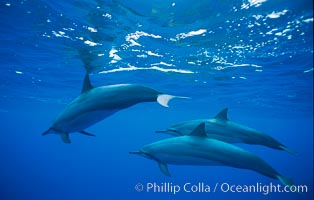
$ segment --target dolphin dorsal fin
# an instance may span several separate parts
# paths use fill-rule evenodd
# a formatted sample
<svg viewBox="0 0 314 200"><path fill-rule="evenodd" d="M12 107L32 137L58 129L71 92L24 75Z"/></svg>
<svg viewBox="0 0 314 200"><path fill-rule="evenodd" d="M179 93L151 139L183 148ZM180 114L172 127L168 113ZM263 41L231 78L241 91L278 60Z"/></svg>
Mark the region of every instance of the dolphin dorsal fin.
<svg viewBox="0 0 314 200"><path fill-rule="evenodd" d="M214 118L216 119L223 120L227 121L228 119L227 115L228 111L228 108L225 108L219 112Z"/></svg>
<svg viewBox="0 0 314 200"><path fill-rule="evenodd" d="M203 123L205 122L201 123L191 132L190 136L206 137L207 137L205 130L205 123Z"/></svg>
<svg viewBox="0 0 314 200"><path fill-rule="evenodd" d="M88 72L87 74L86 72L83 84L81 93L83 93L93 88L94 88L91 83L90 80Z"/></svg>

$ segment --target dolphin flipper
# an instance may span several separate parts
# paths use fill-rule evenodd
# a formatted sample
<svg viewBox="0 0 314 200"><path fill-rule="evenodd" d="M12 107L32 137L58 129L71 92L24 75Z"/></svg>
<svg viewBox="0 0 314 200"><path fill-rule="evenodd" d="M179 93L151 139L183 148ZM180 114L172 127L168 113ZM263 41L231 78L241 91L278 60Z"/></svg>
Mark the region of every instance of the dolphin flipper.
<svg viewBox="0 0 314 200"><path fill-rule="evenodd" d="M53 128L49 128L49 129L42 133L43 136L49 134L51 132L55 132L59 134L60 134L61 138L64 143L71 143L71 141L69 137L69 133L65 132L62 132L57 130Z"/></svg>
<svg viewBox="0 0 314 200"><path fill-rule="evenodd" d="M69 137L69 133L62 133L60 134L62 139L62 141L65 143L69 143L67 144L71 143L71 141Z"/></svg>
<svg viewBox="0 0 314 200"><path fill-rule="evenodd" d="M160 169L165 175L170 177L171 175L168 169L168 168L167 164L160 161L158 161L158 165Z"/></svg>
<svg viewBox="0 0 314 200"><path fill-rule="evenodd" d="M89 133L83 130L84 131L80 131L80 133L88 136L96 136L96 135Z"/></svg>
<svg viewBox="0 0 314 200"><path fill-rule="evenodd" d="M160 105L161 105L165 107L169 107L168 102L169 104L169 101L175 98L180 98L191 99L188 97L175 96L166 94L160 94L159 96L158 94L157 101Z"/></svg>
<svg viewBox="0 0 314 200"><path fill-rule="evenodd" d="M164 174L169 177L171 176L170 172L169 172L167 164L161 161L156 160L160 169L163 173ZM141 151L133 151L128 153L132 154L136 154L140 155L144 154L144 155L146 154ZM155 158L150 157L153 159Z"/></svg>

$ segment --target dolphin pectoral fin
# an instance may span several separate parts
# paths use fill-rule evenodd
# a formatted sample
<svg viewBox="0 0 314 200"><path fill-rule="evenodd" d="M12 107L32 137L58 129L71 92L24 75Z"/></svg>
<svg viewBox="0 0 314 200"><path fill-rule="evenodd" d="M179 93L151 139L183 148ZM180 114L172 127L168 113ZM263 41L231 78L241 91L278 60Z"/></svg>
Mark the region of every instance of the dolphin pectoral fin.
<svg viewBox="0 0 314 200"><path fill-rule="evenodd" d="M69 133L62 133L60 134L63 142L66 143L71 143L71 141L69 137Z"/></svg>
<svg viewBox="0 0 314 200"><path fill-rule="evenodd" d="M158 161L158 165L160 169L165 175L170 177L171 175L168 169L168 168L167 164L160 161Z"/></svg>
<svg viewBox="0 0 314 200"><path fill-rule="evenodd" d="M79 133L89 136L96 136L96 135L89 133L83 130L84 131L80 131Z"/></svg>
<svg viewBox="0 0 314 200"><path fill-rule="evenodd" d="M42 134L42 135L46 135L50 133L51 132L55 132L59 134L60 134L61 138L64 143L71 143L71 141L69 137L69 133L65 132L62 132L54 129L54 128L50 128L43 133Z"/></svg>
<svg viewBox="0 0 314 200"><path fill-rule="evenodd" d="M276 176L278 180L286 186L290 186L294 185L292 178L281 176L282 175L278 175Z"/></svg>
<svg viewBox="0 0 314 200"><path fill-rule="evenodd" d="M285 151L296 156L298 155L298 153L282 145L281 144L280 148Z"/></svg>
<svg viewBox="0 0 314 200"><path fill-rule="evenodd" d="M168 102L169 104L169 101L175 98L180 98L191 99L188 97L175 96L166 94L160 94L159 96L158 94L157 101L160 105L161 105L165 107L169 107Z"/></svg>

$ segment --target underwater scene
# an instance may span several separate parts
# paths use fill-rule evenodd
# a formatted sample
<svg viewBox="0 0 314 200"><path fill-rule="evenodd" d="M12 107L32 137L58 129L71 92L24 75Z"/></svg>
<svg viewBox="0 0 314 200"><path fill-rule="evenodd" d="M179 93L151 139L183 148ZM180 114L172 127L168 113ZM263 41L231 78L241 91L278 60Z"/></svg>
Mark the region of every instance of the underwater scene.
<svg viewBox="0 0 314 200"><path fill-rule="evenodd" d="M309 0L290 1L278 0L179 0L59 0L0 0L0 71L0 116L1 124L0 157L0 200L78 200L131 199L144 200L233 199L308 200L313 199L313 3Z"/></svg>

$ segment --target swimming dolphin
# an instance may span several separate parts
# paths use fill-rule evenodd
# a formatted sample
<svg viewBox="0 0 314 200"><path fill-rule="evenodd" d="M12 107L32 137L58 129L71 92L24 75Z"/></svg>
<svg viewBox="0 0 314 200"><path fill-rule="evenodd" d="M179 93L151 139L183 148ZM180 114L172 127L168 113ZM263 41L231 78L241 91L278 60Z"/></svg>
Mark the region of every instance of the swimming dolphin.
<svg viewBox="0 0 314 200"><path fill-rule="evenodd" d="M78 132L86 135L95 136L85 131L85 129L121 110L142 102L150 102L157 101L161 105L168 108L168 102L174 98L188 98L186 97L182 97L165 94L145 86L130 84L123 84L93 87L90 82L89 75L86 73L83 85L81 95L68 104L65 108L54 121L49 129L42 134L43 135L50 133L56 133L61 135L63 142L67 143L71 143L69 136L69 133L74 132Z"/></svg>
<svg viewBox="0 0 314 200"><path fill-rule="evenodd" d="M297 153L289 149L278 141L272 137L268 135L256 130L234 122L229 120L227 116L228 109L226 108L217 114L214 118L208 119L204 119L192 120L183 122L176 124L165 130L161 131L155 131L158 133L168 133L175 136L179 136L186 135L190 134L193 129L199 124L203 122L205 123L205 128L207 137L216 139L230 143L243 143L261 145L269 147L275 149L279 150L283 150L296 155Z"/></svg>
<svg viewBox="0 0 314 200"><path fill-rule="evenodd" d="M205 129L205 123L203 122L194 129L189 135L165 139L145 146L138 151L130 152L132 154L138 154L150 159L157 161L160 169L165 175L170 176L168 169L167 164L180 165L220 165L252 170L263 175L280 181L285 185L292 185L293 181L289 178L282 176L273 168L263 160L252 153L234 145L218 140L209 138L206 136Z"/></svg>

